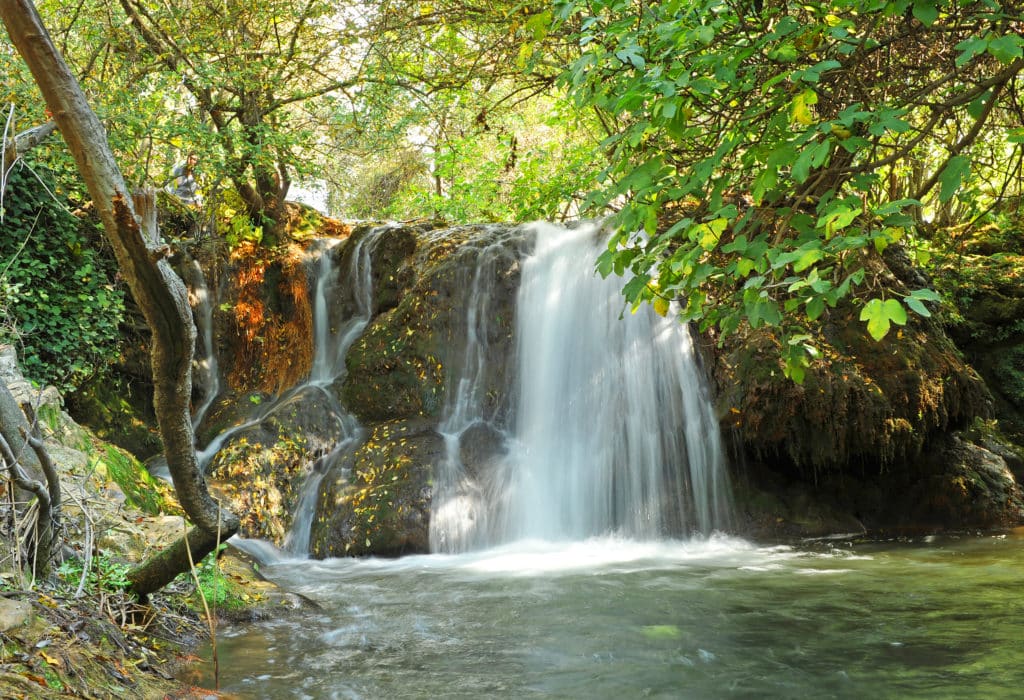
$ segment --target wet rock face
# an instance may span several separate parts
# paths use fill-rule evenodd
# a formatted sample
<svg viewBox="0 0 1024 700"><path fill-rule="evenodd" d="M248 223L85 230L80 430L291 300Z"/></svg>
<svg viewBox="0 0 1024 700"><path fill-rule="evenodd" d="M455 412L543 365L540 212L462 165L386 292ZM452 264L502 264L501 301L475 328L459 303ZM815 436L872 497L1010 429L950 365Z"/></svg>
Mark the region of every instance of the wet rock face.
<svg viewBox="0 0 1024 700"><path fill-rule="evenodd" d="M459 458L468 476L478 482L506 456L507 452L504 436L497 430L489 424L478 422L469 427L459 437Z"/></svg>
<svg viewBox="0 0 1024 700"><path fill-rule="evenodd" d="M359 340L351 348L346 359L347 374L338 387L341 400L363 423L369 437L325 476L311 535L311 548L315 556L376 554L391 555L428 551L433 478L446 450L437 426L445 417L446 405L460 389L454 385L464 373L466 338L472 331L486 348L486 375L482 382L487 419L505 416L508 410L509 367L515 355L514 335L515 301L518 288L521 235L500 227L465 227L436 232L425 229L393 229L383 232L372 245L374 316ZM462 458L468 472L485 467L500 449L500 434L482 425L462 435ZM474 320L467 310L486 294L486 313Z"/></svg>
<svg viewBox="0 0 1024 700"><path fill-rule="evenodd" d="M434 465L444 458L444 441L427 420L381 422L370 427L365 440L332 466L323 479L310 539L311 554L318 557L368 555L395 556L429 552L429 525Z"/></svg>
<svg viewBox="0 0 1024 700"><path fill-rule="evenodd" d="M933 448L921 461L921 466L928 469L918 480L910 484L907 499L914 509L904 515L905 521L920 527L986 529L1013 527L1024 520L1024 501L1017 483L1004 458L994 452L968 441L956 434Z"/></svg>
<svg viewBox="0 0 1024 700"><path fill-rule="evenodd" d="M472 292L484 289L491 295L488 317L479 321L488 345L487 395L493 412L506 411L508 364L514 353L515 300L519 276L519 254L514 245L505 246L500 240L490 240L485 226L445 230L442 235L417 232L418 240L411 252L407 237L389 232L374 249L374 276L385 284L383 291L374 290L380 308L361 338L353 345L346 359L348 375L341 390L344 403L364 422L420 417L440 418L446 393L445 381L453 375L448 365L460 363L467 333L467 309ZM489 248L487 264L478 270L477 263L484 248ZM406 258L396 258L396 251L409 252ZM496 239L508 229L494 229ZM385 302L395 304L387 309Z"/></svg>
<svg viewBox="0 0 1024 700"><path fill-rule="evenodd" d="M281 546L291 525L300 494L301 485L312 459L328 451L342 436L335 402L319 389L308 387L279 404L271 414L250 426L233 434L216 455L207 470L216 483L215 489L229 499L242 520L242 530L247 537L260 537Z"/></svg>

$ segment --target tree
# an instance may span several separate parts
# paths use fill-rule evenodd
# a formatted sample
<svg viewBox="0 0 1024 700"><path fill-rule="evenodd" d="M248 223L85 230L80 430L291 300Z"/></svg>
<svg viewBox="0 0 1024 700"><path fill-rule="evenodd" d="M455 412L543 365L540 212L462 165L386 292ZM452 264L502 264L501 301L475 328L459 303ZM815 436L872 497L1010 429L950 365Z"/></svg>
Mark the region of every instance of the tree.
<svg viewBox="0 0 1024 700"><path fill-rule="evenodd" d="M1002 196L1019 195L999 163L1021 158L1022 18L1018 7L997 2L906 0L779 2L576 0L557 3L557 21L575 32L583 51L561 79L580 107L594 109L608 129L603 146L610 159L590 200L594 206L619 208L614 239L598 264L602 274L630 272L624 295L632 305L651 301L664 314L671 299L679 299L682 318L727 336L741 325L779 327L788 374L799 382L814 347L805 329L872 280L865 261L896 241L911 241L923 214L957 200L979 212ZM898 294L873 292L863 303L860 316L875 339L907 320L907 309L928 316L926 301L938 298L929 288ZM1001 155L988 174L1007 185L985 194L976 185L982 160L971 157L983 144Z"/></svg>
<svg viewBox="0 0 1024 700"><path fill-rule="evenodd" d="M389 0L370 15L364 58L353 88L339 97L325 114L331 144L347 158L337 168L342 178L339 198L343 207L357 216L407 218L436 215L460 221L557 217L580 189L575 176L591 165L595 150L586 128L590 125L564 104L554 82L575 49L559 35L548 32L552 14L548 6L499 1L485 6L454 0L429 3L403 0Z"/></svg>
<svg viewBox="0 0 1024 700"><path fill-rule="evenodd" d="M37 82L50 111L82 174L124 277L153 334L151 360L155 386L154 404L159 428L178 499L195 526L185 537L128 574L134 592L142 597L160 588L189 567L190 561L202 558L238 529L238 519L213 501L197 461L190 417L191 367L196 336L185 287L164 258L164 250L159 244L152 192L134 197L130 195L108 145L102 125L91 110L78 83L54 45L30 0L0 0L0 16L11 40Z"/></svg>
<svg viewBox="0 0 1024 700"><path fill-rule="evenodd" d="M192 126L194 134L207 133L211 147L203 152L204 159L217 158L245 204L254 225L262 227L265 243L276 243L286 224L285 200L296 172L313 173L317 164L305 155L302 146L311 140L310 126L298 108L311 108L316 99L350 86L347 47L358 39L358 17L352 7L319 0L307 0L299 5L285 0L251 3L238 0L170 3L141 0L119 0L128 24L142 46L125 47L144 62L158 61L159 71L177 78L198 114L186 117L201 122Z"/></svg>

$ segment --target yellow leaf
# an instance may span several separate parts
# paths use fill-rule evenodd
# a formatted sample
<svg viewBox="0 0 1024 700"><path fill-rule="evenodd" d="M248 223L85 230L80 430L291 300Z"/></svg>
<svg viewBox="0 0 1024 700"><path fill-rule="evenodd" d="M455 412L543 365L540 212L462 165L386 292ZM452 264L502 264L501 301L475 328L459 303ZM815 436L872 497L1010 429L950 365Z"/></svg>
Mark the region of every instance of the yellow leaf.
<svg viewBox="0 0 1024 700"><path fill-rule="evenodd" d="M850 137L853 133L849 129L841 125L837 124L832 124L830 128L831 133L835 135L841 139L845 139Z"/></svg>
<svg viewBox="0 0 1024 700"><path fill-rule="evenodd" d="M652 302L653 309L658 315L664 317L667 315L669 308L669 300L660 296L655 296Z"/></svg>
<svg viewBox="0 0 1024 700"><path fill-rule="evenodd" d="M809 107L818 102L818 96L814 91L809 88L796 95L791 105L791 116L794 121L805 126L814 123L814 117Z"/></svg>

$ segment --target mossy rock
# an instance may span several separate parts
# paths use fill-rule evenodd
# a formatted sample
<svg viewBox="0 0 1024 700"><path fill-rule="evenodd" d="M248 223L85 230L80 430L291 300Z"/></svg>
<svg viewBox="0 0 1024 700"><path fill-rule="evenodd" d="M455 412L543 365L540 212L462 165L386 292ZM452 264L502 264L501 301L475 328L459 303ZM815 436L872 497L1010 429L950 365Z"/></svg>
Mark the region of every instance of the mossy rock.
<svg viewBox="0 0 1024 700"><path fill-rule="evenodd" d="M895 515L897 524L905 527L939 529L976 529L987 530L1009 528L1024 522L1024 501L1021 490L1003 457L956 434L938 443L917 462L917 475L905 488L892 490L889 512Z"/></svg>
<svg viewBox="0 0 1024 700"><path fill-rule="evenodd" d="M1024 445L1024 253L1024 236L1019 229L1013 229L998 238L999 250L989 255L949 255L939 260L942 275L936 279L947 283L947 295L956 303L958 313L951 319L950 333L969 361L987 382L995 399L995 414L1007 436L1019 445Z"/></svg>
<svg viewBox="0 0 1024 700"><path fill-rule="evenodd" d="M341 391L344 402L364 423L400 418L439 417L447 390L446 381L465 360L460 354L469 331L467 313L474 289L481 285L492 291L486 317L478 320L474 332L487 344L489 361L484 381L491 414L508 409L499 397L507 395L507 365L514 352L513 330L521 251L505 242L511 229L479 226L450 229L440 232L416 229L416 247L409 245L410 232L385 234L400 243L379 246L374 250L392 251L374 263L375 276L380 278L379 309L361 338L352 346L346 359L348 373ZM397 291L401 295L391 309L387 307Z"/></svg>
<svg viewBox="0 0 1024 700"><path fill-rule="evenodd" d="M321 390L311 388L300 392L278 405L272 413L253 425L233 435L218 452L208 469L214 482L213 486L230 501L233 511L240 514L243 534L248 537L260 537L282 545L290 528L303 483L316 456L323 454L344 437L333 403Z"/></svg>
<svg viewBox="0 0 1024 700"><path fill-rule="evenodd" d="M426 421L412 420L378 423L368 428L368 435L363 442L336 461L325 475L311 532L311 551L316 557L375 555L394 556L429 552L429 525L434 467L444 456L444 440Z"/></svg>
<svg viewBox="0 0 1024 700"><path fill-rule="evenodd" d="M162 445L157 428L152 402L152 385L136 377L131 377L112 369L109 375L91 381L67 396L68 411L79 424L87 426L102 440L113 443L134 455L137 459L145 461L162 451Z"/></svg>
<svg viewBox="0 0 1024 700"><path fill-rule="evenodd" d="M823 357L809 368L803 385L797 385L783 375L777 340L770 329L741 332L728 339L716 365L720 412L728 428L738 435L750 454L765 459L782 458L809 477L818 471L875 465L875 469L918 455L932 434L966 426L975 416L987 413L991 399L979 376L960 358L959 352L938 326L913 317L906 328L875 343L863 330L852 309L836 315L817 340Z"/></svg>

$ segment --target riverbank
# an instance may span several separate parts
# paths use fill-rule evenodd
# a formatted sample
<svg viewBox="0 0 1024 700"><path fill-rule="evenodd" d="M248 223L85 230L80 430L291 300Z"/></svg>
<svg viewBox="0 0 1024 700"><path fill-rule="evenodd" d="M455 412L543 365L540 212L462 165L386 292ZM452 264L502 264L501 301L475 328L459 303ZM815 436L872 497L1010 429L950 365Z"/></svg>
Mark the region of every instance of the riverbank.
<svg viewBox="0 0 1024 700"><path fill-rule="evenodd" d="M224 621L257 620L299 605L299 599L285 594L259 576L245 556L224 547L216 559L210 557L142 604L124 592L127 570L180 537L186 526L169 485L153 479L137 460L75 423L63 410L61 396L53 387L36 388L22 376L12 347L0 345L0 376L15 406L35 418L35 429L55 466L60 484L60 506L57 510L60 554L45 575L25 565L25 528L31 526L34 510L5 494L0 502L0 698L195 698L218 697L215 691L181 682L183 666L200 667L214 660L193 655L198 646L216 639L217 630Z"/></svg>

